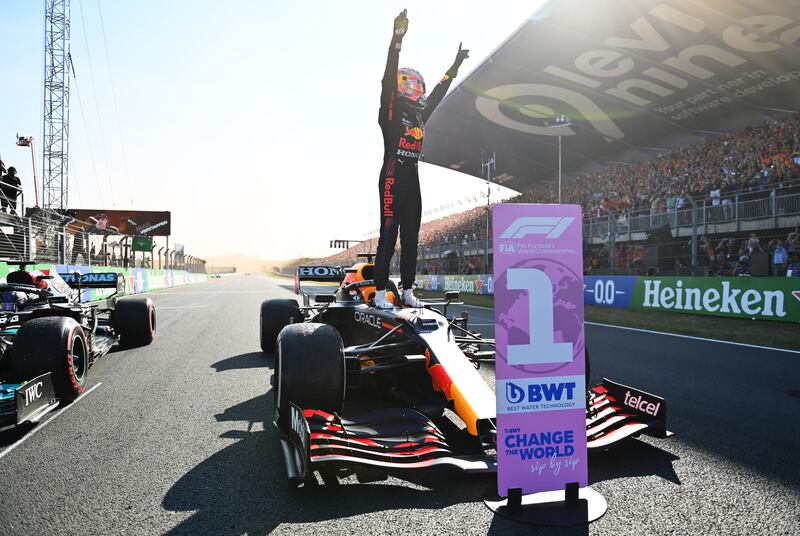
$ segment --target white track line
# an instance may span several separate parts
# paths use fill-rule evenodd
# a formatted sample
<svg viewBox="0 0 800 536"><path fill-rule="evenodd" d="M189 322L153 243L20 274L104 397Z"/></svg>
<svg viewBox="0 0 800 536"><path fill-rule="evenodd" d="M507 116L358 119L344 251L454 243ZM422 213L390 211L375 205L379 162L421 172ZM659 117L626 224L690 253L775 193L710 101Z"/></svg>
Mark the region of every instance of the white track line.
<svg viewBox="0 0 800 536"><path fill-rule="evenodd" d="M655 334L674 337L717 343L752 348L780 352L796 354L800 354L800 351L788 349L756 345L731 341L699 337L673 333L663 332L651 330L592 322L587 321L585 324L618 329L640 332Z"/></svg>
<svg viewBox="0 0 800 536"><path fill-rule="evenodd" d="M731 341L707 338L643 329L586 321L585 324L618 329L648 333L674 337L690 339L752 348L780 352L796 354L800 354L800 351L788 349L756 345ZM468 305L460 305L460 307L465 307L488 310L492 310L492 308L480 306ZM474 324L469 324L479 326L483 324ZM494 324L485 324L489 326Z"/></svg>
<svg viewBox="0 0 800 536"><path fill-rule="evenodd" d="M158 306L156 310L174 309L184 309L201 308L205 308L208 306L206 305L187 305L185 306Z"/></svg>
<svg viewBox="0 0 800 536"><path fill-rule="evenodd" d="M28 433L16 442L12 444L0 453L0 460L28 439L67 410L75 405L79 401L85 397L102 384L102 382L99 382L77 398L70 404L62 408L45 421L39 423Z"/></svg>

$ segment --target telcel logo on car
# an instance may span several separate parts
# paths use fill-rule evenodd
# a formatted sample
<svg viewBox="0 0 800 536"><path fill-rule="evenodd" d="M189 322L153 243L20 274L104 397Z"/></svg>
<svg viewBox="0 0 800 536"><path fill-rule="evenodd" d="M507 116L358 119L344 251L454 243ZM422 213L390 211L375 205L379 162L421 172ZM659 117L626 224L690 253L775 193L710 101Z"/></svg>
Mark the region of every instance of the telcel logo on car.
<svg viewBox="0 0 800 536"><path fill-rule="evenodd" d="M632 395L628 390L624 397L624 404L629 407L649 415L653 416L657 415L661 405L661 403L652 402L640 395Z"/></svg>
<svg viewBox="0 0 800 536"><path fill-rule="evenodd" d="M368 314L361 311L355 311L354 316L355 321L372 326L380 329L381 325L380 319L376 315L372 314Z"/></svg>

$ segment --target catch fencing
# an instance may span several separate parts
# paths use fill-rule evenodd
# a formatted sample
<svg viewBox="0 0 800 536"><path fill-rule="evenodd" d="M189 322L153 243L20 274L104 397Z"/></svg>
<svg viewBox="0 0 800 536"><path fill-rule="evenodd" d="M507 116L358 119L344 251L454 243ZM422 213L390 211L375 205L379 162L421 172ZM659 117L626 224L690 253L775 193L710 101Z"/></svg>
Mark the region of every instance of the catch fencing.
<svg viewBox="0 0 800 536"><path fill-rule="evenodd" d="M618 274L645 275L649 273L687 275L733 275L737 269L736 263L746 254L739 249L752 231L759 235L762 251L751 259L751 251L746 252L748 266L738 269L752 271L755 265L757 275L774 275L770 263L761 258L770 256L768 245L771 240L786 241L788 233L800 224L800 181L779 187L752 192L742 192L714 199L686 199L680 207L677 202L669 208L665 201L653 208L628 211L609 211L598 217L587 218L583 224L584 252L588 272ZM419 247L417 271L421 273L455 274L490 273L493 268L493 245L491 239L486 239L485 230L449 237L447 242L430 243ZM708 245L704 236L716 251L722 239L729 241L722 249L724 258L709 259L707 255ZM399 271L399 257L394 256L392 270Z"/></svg>
<svg viewBox="0 0 800 536"><path fill-rule="evenodd" d="M167 237L165 244L160 245L153 241L150 251L134 251L132 236L115 234L107 230L93 228L91 224L77 221L73 218L56 212L37 208L29 208L24 216L14 213L0 212L0 260L23 260L39 263L65 264L108 267L182 270L192 273L204 273L206 260L185 253L182 248L170 247Z"/></svg>

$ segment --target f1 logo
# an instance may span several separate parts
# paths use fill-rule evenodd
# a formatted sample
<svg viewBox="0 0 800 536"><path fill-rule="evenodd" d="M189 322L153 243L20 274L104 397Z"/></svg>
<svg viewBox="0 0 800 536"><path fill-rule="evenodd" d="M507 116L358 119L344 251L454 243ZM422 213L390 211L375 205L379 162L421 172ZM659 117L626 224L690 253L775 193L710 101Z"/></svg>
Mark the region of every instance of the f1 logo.
<svg viewBox="0 0 800 536"><path fill-rule="evenodd" d="M529 235L546 235L546 238L558 238L569 226L574 221L575 217L519 217L501 234L500 238L509 239L519 239L524 238Z"/></svg>

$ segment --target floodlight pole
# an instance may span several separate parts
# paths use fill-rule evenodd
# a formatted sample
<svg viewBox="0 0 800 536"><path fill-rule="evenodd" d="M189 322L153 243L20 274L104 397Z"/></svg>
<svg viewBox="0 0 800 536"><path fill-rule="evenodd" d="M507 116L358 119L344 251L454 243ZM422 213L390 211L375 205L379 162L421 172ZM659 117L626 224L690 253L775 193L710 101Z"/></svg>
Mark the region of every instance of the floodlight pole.
<svg viewBox="0 0 800 536"><path fill-rule="evenodd" d="M495 169L495 152L493 152L491 157L482 162L482 169L486 170L487 202L487 207L485 225L485 229L486 233L485 237L484 258L484 271L488 271L488 259L489 237L490 213L490 196L491 178Z"/></svg>
<svg viewBox="0 0 800 536"><path fill-rule="evenodd" d="M558 137L558 203L562 204L562 127L568 126L572 125L568 117L562 114L555 117L555 123L550 128L558 128Z"/></svg>

